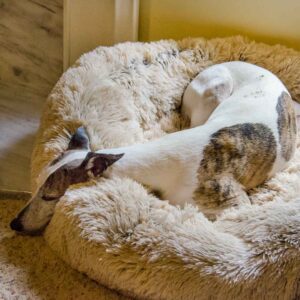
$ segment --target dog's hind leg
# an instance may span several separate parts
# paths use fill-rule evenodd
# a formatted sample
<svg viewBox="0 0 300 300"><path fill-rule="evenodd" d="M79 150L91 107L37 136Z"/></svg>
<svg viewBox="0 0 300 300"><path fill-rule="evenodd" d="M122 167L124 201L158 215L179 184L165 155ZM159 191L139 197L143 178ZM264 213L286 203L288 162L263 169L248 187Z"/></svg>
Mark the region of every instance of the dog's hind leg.
<svg viewBox="0 0 300 300"><path fill-rule="evenodd" d="M194 200L200 208L200 210L210 218L214 219L218 215L225 209L232 207L237 207L243 205L250 205L251 203L249 198L245 191L240 183L230 176L225 175L221 176L220 175L210 179L209 179L200 183L198 188L194 193Z"/></svg>
<svg viewBox="0 0 300 300"><path fill-rule="evenodd" d="M233 79L228 69L223 66L216 65L201 72L189 85L184 93L182 107L182 114L191 119L191 127L199 126L205 123L215 108L232 94L233 90Z"/></svg>

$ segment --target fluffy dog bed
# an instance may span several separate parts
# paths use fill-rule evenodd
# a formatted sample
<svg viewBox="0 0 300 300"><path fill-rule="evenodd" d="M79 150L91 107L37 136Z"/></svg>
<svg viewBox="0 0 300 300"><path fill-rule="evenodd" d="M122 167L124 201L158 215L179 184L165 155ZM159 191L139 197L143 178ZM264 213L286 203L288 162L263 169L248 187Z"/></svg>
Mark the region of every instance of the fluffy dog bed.
<svg viewBox="0 0 300 300"><path fill-rule="evenodd" d="M74 268L102 284L123 294L142 299L298 299L300 298L300 145L298 145L296 155L289 168L265 184L250 192L253 206L228 211L215 222L210 222L194 207L177 208L150 195L141 185L129 179L102 179L82 185L73 186L57 205L54 216L45 233L46 241L57 254ZM111 48L100 47L84 55L62 76L47 100L32 159L32 174L33 190L35 179L42 168L66 149L70 136L78 126L83 125L87 128L93 149L120 146L153 139L184 127L179 112L183 92L192 78L209 65L225 61L240 60L251 62L269 69L283 80L295 100L300 102L300 53L282 46L271 46L256 43L240 37L218 39L187 39L177 42L171 40L151 43L124 43Z"/></svg>

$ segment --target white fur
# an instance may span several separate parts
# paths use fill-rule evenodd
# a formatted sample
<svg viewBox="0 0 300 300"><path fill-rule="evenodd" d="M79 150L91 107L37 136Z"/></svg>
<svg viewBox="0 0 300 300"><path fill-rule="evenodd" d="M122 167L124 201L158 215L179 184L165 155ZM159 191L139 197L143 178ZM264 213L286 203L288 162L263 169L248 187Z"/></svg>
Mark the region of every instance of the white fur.
<svg viewBox="0 0 300 300"><path fill-rule="evenodd" d="M228 68L223 65L218 65L213 67L206 69L193 79L186 89L183 96L182 113L189 117L191 123L191 127L193 127L204 124L213 111L221 102L221 101L226 99L233 93L234 85L234 80L232 75Z"/></svg>
<svg viewBox="0 0 300 300"><path fill-rule="evenodd" d="M111 177L115 176L128 177L152 188L162 191L164 198L173 204L183 206L187 203L193 203L193 194L197 187L197 171L199 167L204 147L208 144L211 135L219 129L241 123L262 123L269 127L272 131L278 144L277 158L269 177L286 166L286 162L280 155L280 151L277 123L278 115L276 109L278 99L282 92L287 90L280 80L270 72L257 66L242 62L230 62L210 67L198 75L190 84L183 99L183 110L191 119L194 128L170 134L152 142L121 148L100 150L99 153L125 153L124 157L113 165L105 174ZM204 98L208 90L215 89L217 85L221 86L221 93L217 90L216 101ZM208 120L203 126L197 126Z"/></svg>

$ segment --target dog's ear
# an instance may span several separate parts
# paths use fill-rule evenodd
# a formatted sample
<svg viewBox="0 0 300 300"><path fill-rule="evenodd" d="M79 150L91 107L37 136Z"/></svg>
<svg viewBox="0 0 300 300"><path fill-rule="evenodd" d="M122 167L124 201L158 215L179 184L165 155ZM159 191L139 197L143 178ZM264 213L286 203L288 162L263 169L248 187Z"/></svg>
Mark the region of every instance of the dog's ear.
<svg viewBox="0 0 300 300"><path fill-rule="evenodd" d="M90 144L88 135L84 127L82 126L78 128L72 136L68 146L67 150L89 150L90 148Z"/></svg>
<svg viewBox="0 0 300 300"><path fill-rule="evenodd" d="M84 172L90 177L92 178L100 176L108 167L123 157L124 153L122 154L106 154L91 152L90 151L80 166L80 170Z"/></svg>

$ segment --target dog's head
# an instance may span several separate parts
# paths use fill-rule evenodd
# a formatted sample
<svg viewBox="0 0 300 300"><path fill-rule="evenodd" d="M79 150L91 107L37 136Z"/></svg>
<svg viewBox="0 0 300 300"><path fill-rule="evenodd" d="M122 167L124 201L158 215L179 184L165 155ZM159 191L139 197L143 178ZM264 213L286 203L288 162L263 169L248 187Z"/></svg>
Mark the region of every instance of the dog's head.
<svg viewBox="0 0 300 300"><path fill-rule="evenodd" d="M47 168L43 171L38 180L38 189L31 199L12 222L10 224L11 228L18 232L31 235L40 234L50 221L53 214L56 203L65 193L69 186L73 184L85 182L92 178L100 177L108 167L121 158L124 154L106 154L90 152L88 137L83 127L79 127L71 139L67 151L57 159Z"/></svg>

